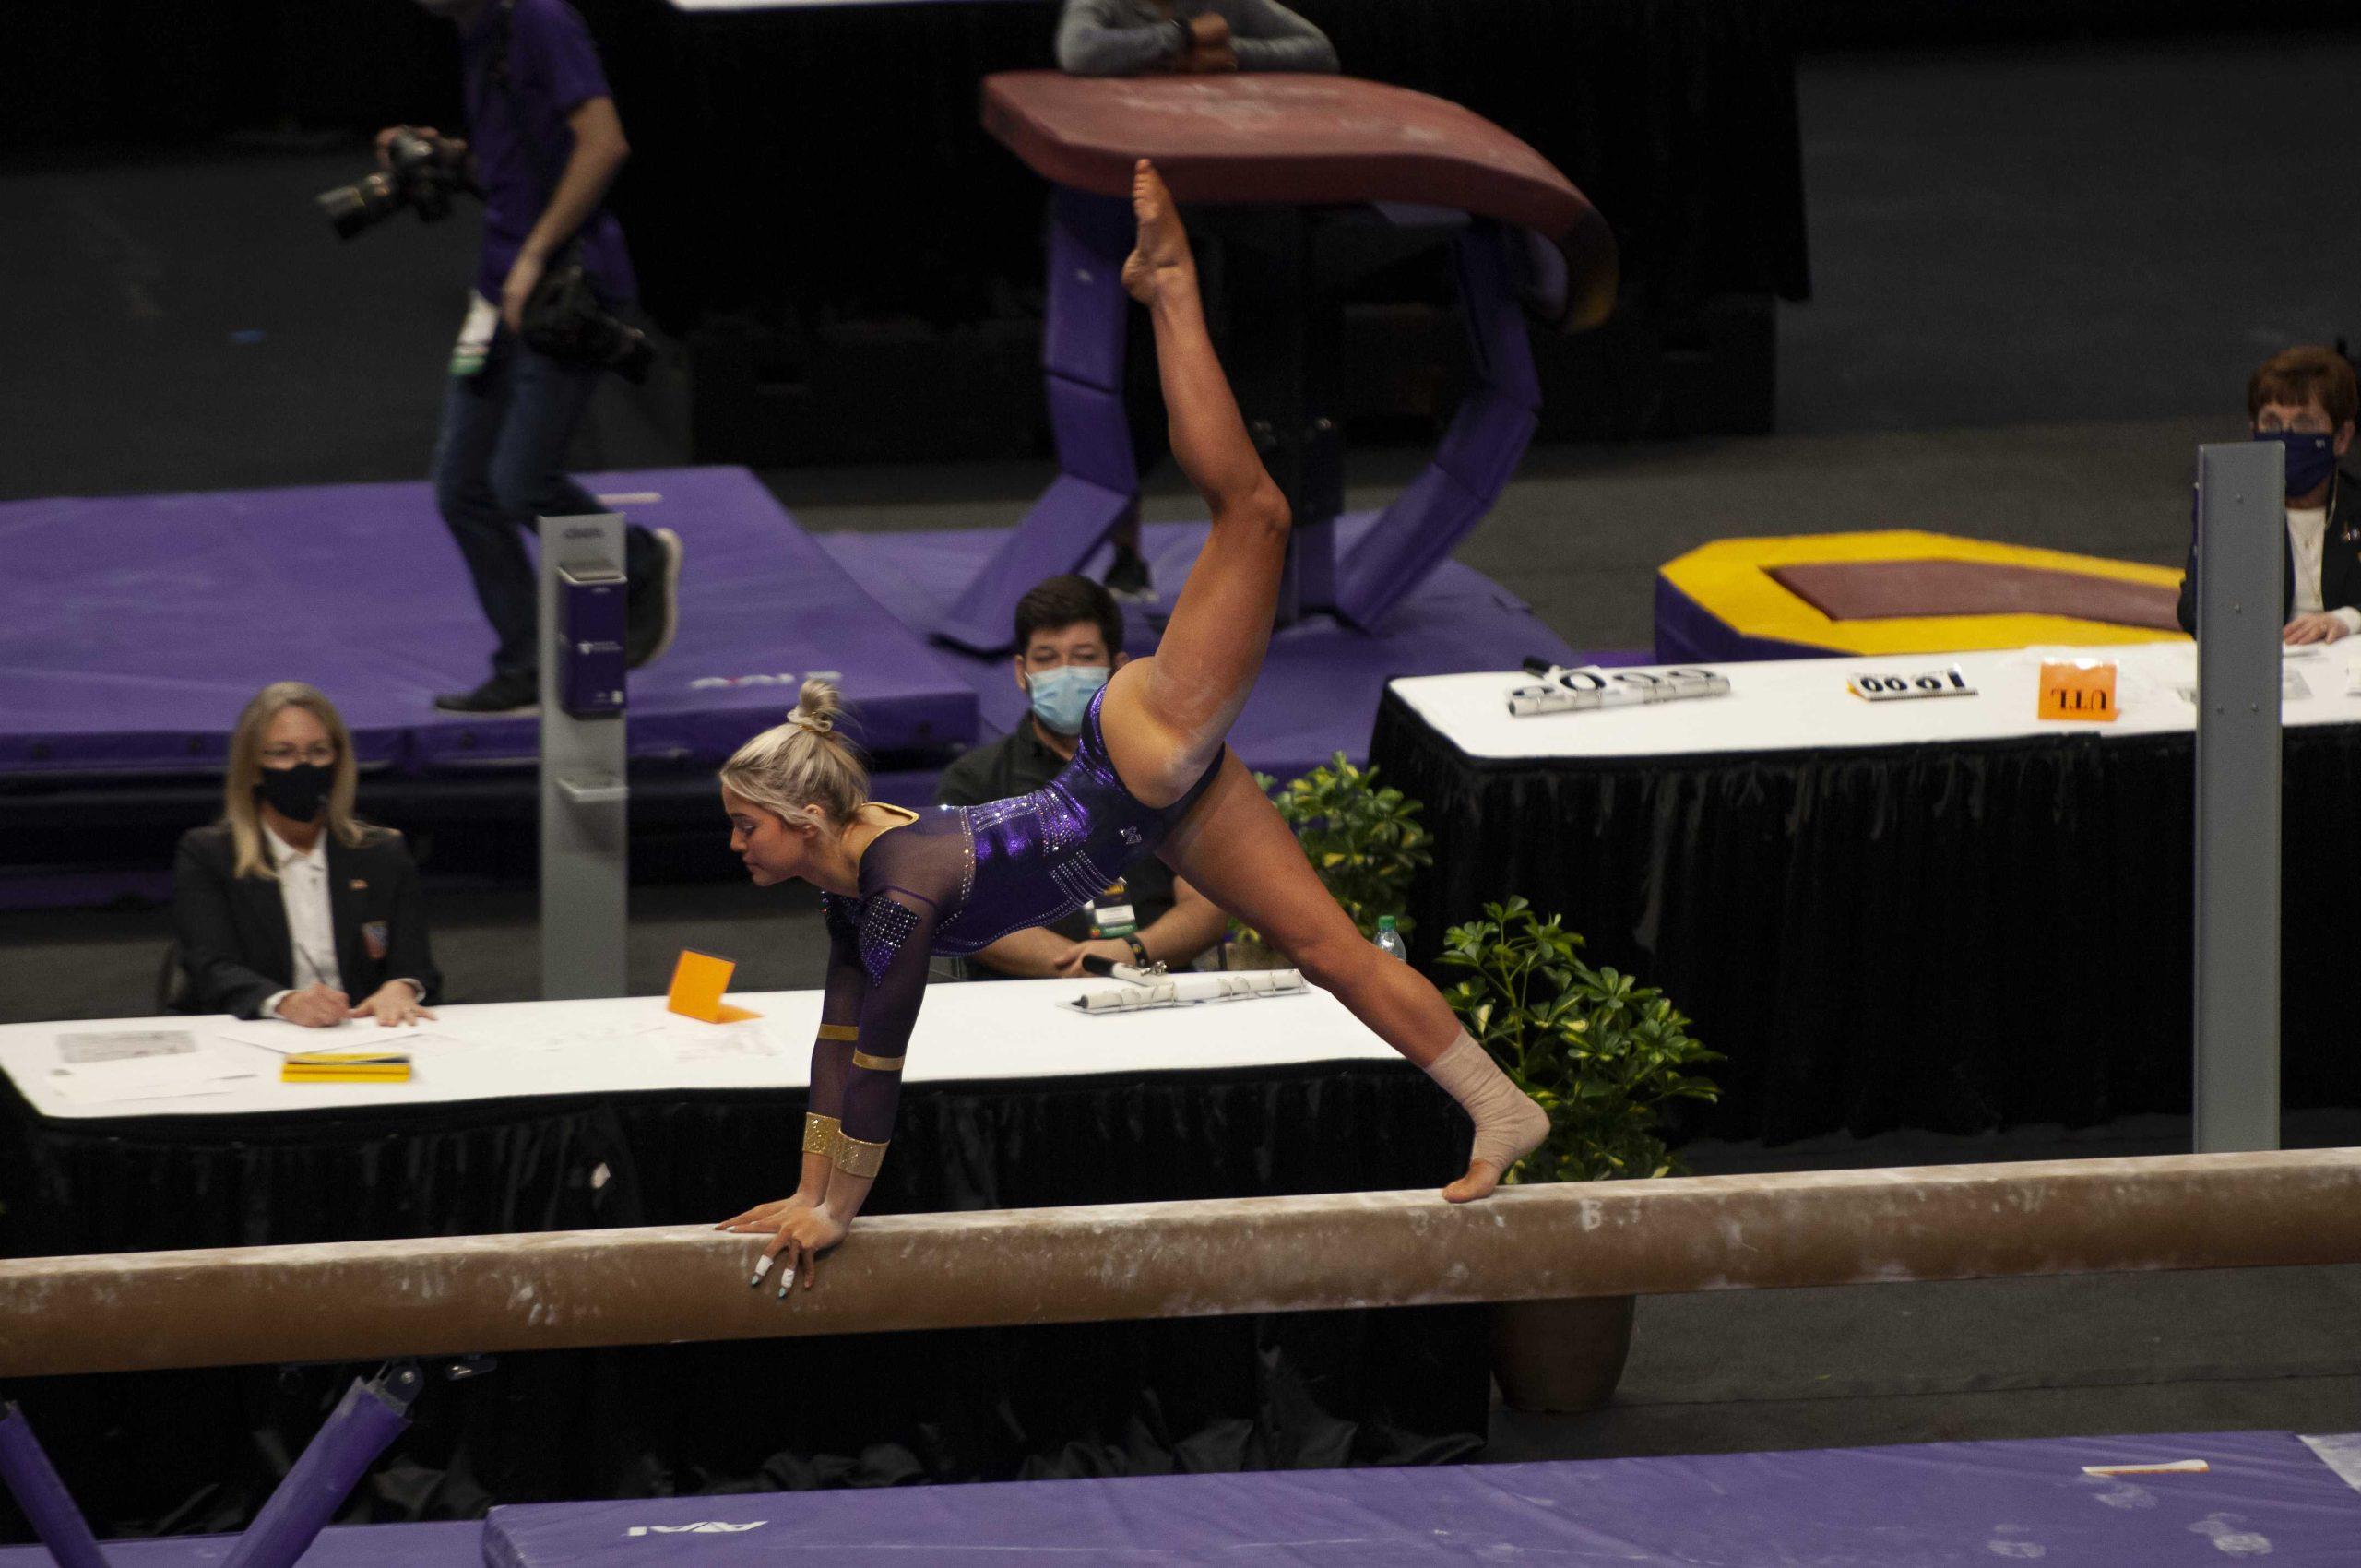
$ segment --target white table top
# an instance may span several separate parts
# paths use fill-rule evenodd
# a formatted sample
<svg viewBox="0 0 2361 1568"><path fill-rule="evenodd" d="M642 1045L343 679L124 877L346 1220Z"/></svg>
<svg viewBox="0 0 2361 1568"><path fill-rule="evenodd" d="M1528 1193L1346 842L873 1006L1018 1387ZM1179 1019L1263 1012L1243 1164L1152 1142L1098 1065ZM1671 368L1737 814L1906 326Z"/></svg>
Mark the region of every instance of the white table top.
<svg viewBox="0 0 2361 1568"><path fill-rule="evenodd" d="M661 997L447 1006L422 1030L388 1030L368 1023L314 1031L279 1022L242 1023L224 1016L0 1026L0 1065L39 1114L57 1119L172 1115L230 1115L592 1093L804 1087L822 993L811 990L732 996L730 1002L764 1015L753 1024L710 1026L668 1014ZM1111 981L1033 980L931 986L908 1053L908 1082L978 1081L1180 1071L1217 1072L1310 1063L1398 1059L1325 992L1092 1016L1066 1004L1084 990ZM279 1051L384 1049L398 1043L413 1056L409 1083L287 1084L279 1080ZM61 1071L60 1035L113 1036L153 1029L191 1036L194 1060L155 1057Z"/></svg>
<svg viewBox="0 0 2361 1568"><path fill-rule="evenodd" d="M1506 694L1539 681L1526 672L1469 673L1396 680L1390 688L1467 756L1487 761L1695 755L1975 742L2076 731L2119 736L2190 731L2195 709L2178 688L2194 685L2196 647L2190 643L2160 643L2096 648L2043 648L1882 658L1830 658L1668 667L1708 670L1729 678L1729 695L1628 707L1515 717L1507 712ZM2301 678L2309 694L2283 702L2284 722L2290 727L2361 721L2361 697L2349 694L2361 667L2361 640L2290 652L2284 668ZM2118 662L2119 715L2114 722L2049 721L2035 717L2039 665L2048 659L2094 659ZM1958 666L1977 695L1872 704L1850 694L1846 681L1857 673L1912 676Z"/></svg>

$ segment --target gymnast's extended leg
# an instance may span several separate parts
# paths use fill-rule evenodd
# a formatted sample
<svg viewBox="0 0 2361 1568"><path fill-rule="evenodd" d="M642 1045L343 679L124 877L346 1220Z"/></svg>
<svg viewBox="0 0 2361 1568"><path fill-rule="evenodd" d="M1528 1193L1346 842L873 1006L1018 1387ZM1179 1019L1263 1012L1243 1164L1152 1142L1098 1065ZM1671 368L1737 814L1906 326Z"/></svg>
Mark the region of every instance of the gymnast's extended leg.
<svg viewBox="0 0 2361 1568"><path fill-rule="evenodd" d="M1211 532L1177 600L1155 656L1126 664L1110 682L1099 716L1110 757L1128 790L1146 805L1162 808L1181 797L1221 754L1226 735L1252 692L1269 642L1290 529L1287 503L1255 452L1205 327L1194 265L1177 209L1160 177L1144 160L1135 170L1133 194L1139 240L1122 272L1125 287L1151 314L1174 458L1211 508Z"/></svg>
<svg viewBox="0 0 2361 1568"><path fill-rule="evenodd" d="M1123 667L1110 682L1099 713L1109 754L1127 790L1150 807L1178 802L1218 759L1219 774L1169 836L1161 856L1218 905L1253 926L1387 1042L1430 1073L1470 1114L1477 1129L1469 1170L1444 1192L1454 1202L1479 1198L1548 1133L1548 1116L1501 1074L1425 977L1365 943L1310 866L1296 839L1224 741L1257 679L1275 612L1290 524L1286 504L1254 450L1204 326L1192 260L1176 208L1161 180L1145 160L1135 170L1133 197L1139 241L1123 271L1126 289L1151 310L1174 457L1212 508L1212 530L1172 612L1156 655Z"/></svg>
<svg viewBox="0 0 2361 1568"><path fill-rule="evenodd" d="M1444 1197L1460 1203L1486 1196L1509 1167L1537 1146L1548 1130L1548 1115L1508 1079L1467 1034L1436 989L1418 970L1382 953L1367 941L1322 884L1289 828L1235 754L1226 754L1216 780L1172 831L1158 853L1173 869L1224 909L1249 924L1396 1051L1425 1070L1468 1111L1476 1128L1468 1171L1444 1190Z"/></svg>

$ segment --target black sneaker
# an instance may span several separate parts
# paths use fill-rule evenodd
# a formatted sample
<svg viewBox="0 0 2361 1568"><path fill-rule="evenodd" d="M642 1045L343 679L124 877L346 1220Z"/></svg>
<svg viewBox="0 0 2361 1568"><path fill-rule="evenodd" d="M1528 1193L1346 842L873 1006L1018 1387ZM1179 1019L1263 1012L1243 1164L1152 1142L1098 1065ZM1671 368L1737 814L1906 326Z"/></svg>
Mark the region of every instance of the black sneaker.
<svg viewBox="0 0 2361 1568"><path fill-rule="evenodd" d="M1112 597L1121 601L1155 602L1156 596L1147 563L1140 553L1126 546L1119 544L1115 547L1115 555L1103 581Z"/></svg>
<svg viewBox="0 0 2361 1568"><path fill-rule="evenodd" d="M649 580L632 585L627 600L625 648L628 668L636 669L650 662L669 649L677 631L679 580L683 551L680 537L670 529L658 528L649 530L659 550L658 568Z"/></svg>
<svg viewBox="0 0 2361 1568"><path fill-rule="evenodd" d="M539 705L539 678L536 671L498 671L474 690L462 694L445 694L435 696L434 707L443 711L484 716L520 716L537 713Z"/></svg>

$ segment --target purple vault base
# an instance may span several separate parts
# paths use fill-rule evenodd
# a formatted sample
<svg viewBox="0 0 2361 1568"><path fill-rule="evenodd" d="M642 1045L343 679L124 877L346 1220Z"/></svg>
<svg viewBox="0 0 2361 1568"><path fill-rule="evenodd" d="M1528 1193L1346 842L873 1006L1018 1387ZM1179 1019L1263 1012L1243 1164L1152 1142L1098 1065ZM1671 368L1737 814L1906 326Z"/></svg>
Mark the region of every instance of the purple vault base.
<svg viewBox="0 0 2361 1568"><path fill-rule="evenodd" d="M1512 1562L1784 1568L1963 1568L2033 1561L2047 1568L2170 1568L2266 1556L2274 1568L2346 1568L2361 1559L2361 1492L2292 1434L2248 1432L1428 1468L1205 1475L495 1508L485 1524L485 1559L498 1568L750 1567L810 1563L1055 1562L1074 1567L1288 1563L1310 1568ZM2082 1466L2206 1459L2211 1473L2101 1479L2083 1475Z"/></svg>

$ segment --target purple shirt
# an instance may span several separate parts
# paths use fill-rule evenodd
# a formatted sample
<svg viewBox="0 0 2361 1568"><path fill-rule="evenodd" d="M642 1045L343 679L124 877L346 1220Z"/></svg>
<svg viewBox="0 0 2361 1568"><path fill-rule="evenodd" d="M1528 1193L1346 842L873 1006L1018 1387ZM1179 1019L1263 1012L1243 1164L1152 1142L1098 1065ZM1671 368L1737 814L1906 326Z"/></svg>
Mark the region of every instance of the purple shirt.
<svg viewBox="0 0 2361 1568"><path fill-rule="evenodd" d="M575 148L567 115L587 101L611 95L591 36L580 16L564 0L494 0L461 39L464 93L469 113L470 148L486 197L482 250L475 288L495 303L523 244L546 208ZM602 206L580 232L585 267L592 285L611 307L635 298L636 284L618 219ZM504 29L506 34L504 84L492 78Z"/></svg>

